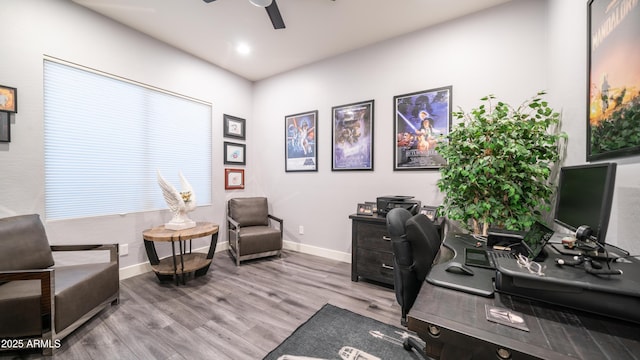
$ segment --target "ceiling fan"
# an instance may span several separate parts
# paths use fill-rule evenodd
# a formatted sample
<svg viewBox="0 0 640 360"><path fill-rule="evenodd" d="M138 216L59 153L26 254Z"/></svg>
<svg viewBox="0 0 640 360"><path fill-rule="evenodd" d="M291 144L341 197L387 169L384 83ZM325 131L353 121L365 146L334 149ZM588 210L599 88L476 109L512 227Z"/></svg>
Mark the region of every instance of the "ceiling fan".
<svg viewBox="0 0 640 360"><path fill-rule="evenodd" d="M285 25L277 5L276 0L248 0L254 5L260 7L264 7L273 25L274 29L284 29ZM210 3L217 0L202 0L207 3Z"/></svg>

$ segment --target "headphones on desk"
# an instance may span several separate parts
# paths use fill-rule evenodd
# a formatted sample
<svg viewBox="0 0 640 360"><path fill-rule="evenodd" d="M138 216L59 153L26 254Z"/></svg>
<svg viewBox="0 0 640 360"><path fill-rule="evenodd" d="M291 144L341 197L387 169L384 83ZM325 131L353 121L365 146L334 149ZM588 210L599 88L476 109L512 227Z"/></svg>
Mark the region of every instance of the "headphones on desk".
<svg viewBox="0 0 640 360"><path fill-rule="evenodd" d="M583 255L575 256L571 260L567 260L558 258L555 259L555 263L560 266L567 265L575 266L577 265L584 264L584 270L588 273L596 275L621 275L623 274L622 270L616 269L605 269L599 262L595 261L590 258Z"/></svg>

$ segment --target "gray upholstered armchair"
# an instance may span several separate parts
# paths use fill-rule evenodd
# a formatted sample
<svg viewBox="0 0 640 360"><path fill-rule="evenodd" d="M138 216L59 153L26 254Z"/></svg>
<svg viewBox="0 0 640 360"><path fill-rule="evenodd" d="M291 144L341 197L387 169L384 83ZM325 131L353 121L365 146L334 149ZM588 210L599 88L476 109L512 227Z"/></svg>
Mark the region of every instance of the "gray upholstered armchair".
<svg viewBox="0 0 640 360"><path fill-rule="evenodd" d="M15 344L26 344L34 340L42 340L43 353L50 355L62 339L104 308L119 301L119 272L117 244L107 245L84 245L50 246L42 223L38 215L24 215L0 219L0 339L16 339ZM109 252L109 261L62 266L55 266L52 251L89 251L101 250Z"/></svg>
<svg viewBox="0 0 640 360"><path fill-rule="evenodd" d="M276 255L280 255L282 248L283 240L283 220L268 213L268 202L266 197L248 197L246 198L235 198L228 201L227 217L229 249L238 266L244 260ZM279 223L279 228L274 227L272 221Z"/></svg>

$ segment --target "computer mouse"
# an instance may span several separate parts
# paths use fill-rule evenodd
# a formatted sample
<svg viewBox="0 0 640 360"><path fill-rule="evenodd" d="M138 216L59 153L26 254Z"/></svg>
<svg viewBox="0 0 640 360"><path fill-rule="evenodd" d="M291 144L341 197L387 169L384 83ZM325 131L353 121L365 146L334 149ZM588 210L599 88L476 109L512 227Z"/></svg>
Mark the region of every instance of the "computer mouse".
<svg viewBox="0 0 640 360"><path fill-rule="evenodd" d="M465 275L474 275L474 271L465 265L458 262L450 262L447 266L445 270L448 272L460 274Z"/></svg>

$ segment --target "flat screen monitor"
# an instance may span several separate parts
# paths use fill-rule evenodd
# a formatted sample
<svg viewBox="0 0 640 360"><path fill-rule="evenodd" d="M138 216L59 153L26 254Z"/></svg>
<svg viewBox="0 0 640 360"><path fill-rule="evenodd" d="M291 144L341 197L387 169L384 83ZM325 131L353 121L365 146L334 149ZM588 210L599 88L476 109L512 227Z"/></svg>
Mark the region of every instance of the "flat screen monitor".
<svg viewBox="0 0 640 360"><path fill-rule="evenodd" d="M556 203L554 221L560 225L574 231L582 225L588 225L593 231L591 239L604 244L609 221L614 190L616 169L616 163L599 163L565 167L561 168Z"/></svg>

